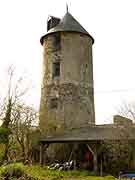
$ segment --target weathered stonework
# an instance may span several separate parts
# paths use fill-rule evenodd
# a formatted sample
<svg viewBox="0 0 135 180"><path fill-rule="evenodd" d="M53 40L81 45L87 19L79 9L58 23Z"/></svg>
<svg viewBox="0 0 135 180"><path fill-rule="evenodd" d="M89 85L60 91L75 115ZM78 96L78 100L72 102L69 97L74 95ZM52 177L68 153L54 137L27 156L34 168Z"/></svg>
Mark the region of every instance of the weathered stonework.
<svg viewBox="0 0 135 180"><path fill-rule="evenodd" d="M40 114L40 126L43 132L47 135L51 135L60 134L71 129L83 127L87 127L91 125L95 124L95 120L93 86L93 76L92 53L92 41L90 37L86 35L80 33L62 32L52 34L48 35L44 40L43 46L44 50L43 67L43 75L41 95ZM53 68L52 64L55 62L60 62L60 77L53 77ZM58 106L55 110L50 108L50 102L52 98L57 98Z"/></svg>

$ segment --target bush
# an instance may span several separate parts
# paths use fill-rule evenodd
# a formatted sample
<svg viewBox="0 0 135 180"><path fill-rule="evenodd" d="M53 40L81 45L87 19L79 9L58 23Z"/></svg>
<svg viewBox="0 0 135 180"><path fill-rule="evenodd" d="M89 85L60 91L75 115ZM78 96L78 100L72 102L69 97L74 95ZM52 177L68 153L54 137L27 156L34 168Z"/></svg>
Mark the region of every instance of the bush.
<svg viewBox="0 0 135 180"><path fill-rule="evenodd" d="M0 143L7 143L9 134L11 133L9 129L1 127L0 128Z"/></svg>
<svg viewBox="0 0 135 180"><path fill-rule="evenodd" d="M24 165L21 163L15 163L13 164L12 164L0 167L0 178L2 175L4 180L5 178L5 177L10 180L18 180L16 179L23 180L46 180L44 179L51 180L68 180L72 179L89 180L114 180L114 177L112 176L99 177L94 175L93 172L85 171L65 171L53 170L49 170L45 167L41 167L37 165L38 166L30 166Z"/></svg>
<svg viewBox="0 0 135 180"><path fill-rule="evenodd" d="M24 168L23 164L19 163L15 163L17 164L12 164L5 166L2 167L0 172L1 176L6 177L14 177L18 178L22 176L24 173Z"/></svg>
<svg viewBox="0 0 135 180"><path fill-rule="evenodd" d="M108 175L110 176L105 176L105 179L108 180L114 180L115 179L114 176Z"/></svg>
<svg viewBox="0 0 135 180"><path fill-rule="evenodd" d="M2 146L5 146L0 144L0 165L1 165L3 160L4 154L4 147ZM3 149L2 150L2 148L3 148Z"/></svg>

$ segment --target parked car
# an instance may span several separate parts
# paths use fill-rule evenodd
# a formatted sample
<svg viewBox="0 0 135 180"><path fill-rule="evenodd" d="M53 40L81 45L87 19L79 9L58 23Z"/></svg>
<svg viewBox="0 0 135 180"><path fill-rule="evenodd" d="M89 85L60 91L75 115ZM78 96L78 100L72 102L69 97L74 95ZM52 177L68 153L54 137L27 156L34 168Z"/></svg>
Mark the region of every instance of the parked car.
<svg viewBox="0 0 135 180"><path fill-rule="evenodd" d="M124 172L120 172L119 175L119 180L135 180L135 171L122 171Z"/></svg>

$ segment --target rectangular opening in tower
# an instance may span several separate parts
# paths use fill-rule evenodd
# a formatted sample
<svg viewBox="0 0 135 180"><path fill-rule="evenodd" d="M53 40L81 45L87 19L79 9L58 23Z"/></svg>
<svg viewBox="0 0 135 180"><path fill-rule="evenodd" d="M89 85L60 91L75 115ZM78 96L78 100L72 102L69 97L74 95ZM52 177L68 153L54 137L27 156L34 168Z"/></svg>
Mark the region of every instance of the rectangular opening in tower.
<svg viewBox="0 0 135 180"><path fill-rule="evenodd" d="M58 33L54 33L53 36L53 46L54 50L53 48L54 51L59 51L61 47L61 37L60 32L56 32Z"/></svg>
<svg viewBox="0 0 135 180"><path fill-rule="evenodd" d="M60 75L60 62L57 62L53 63L53 77L59 77Z"/></svg>
<svg viewBox="0 0 135 180"><path fill-rule="evenodd" d="M52 109L56 109L58 106L58 99L56 98L52 98L50 101L50 108Z"/></svg>

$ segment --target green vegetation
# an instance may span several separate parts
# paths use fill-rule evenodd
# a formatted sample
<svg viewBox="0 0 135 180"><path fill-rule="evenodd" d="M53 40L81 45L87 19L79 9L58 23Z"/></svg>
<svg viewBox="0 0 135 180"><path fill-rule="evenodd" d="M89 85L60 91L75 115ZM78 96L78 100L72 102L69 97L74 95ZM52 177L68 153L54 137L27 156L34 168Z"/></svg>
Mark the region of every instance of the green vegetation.
<svg viewBox="0 0 135 180"><path fill-rule="evenodd" d="M7 143L8 135L10 134L10 130L7 128L0 127L0 143Z"/></svg>
<svg viewBox="0 0 135 180"><path fill-rule="evenodd" d="M1 176L8 177L6 176L13 177L17 177L17 178L21 177L24 173L24 166L20 163L16 163L18 164L11 164L6 166L2 166L0 169L0 172Z"/></svg>
<svg viewBox="0 0 135 180"><path fill-rule="evenodd" d="M22 177L24 178L24 176L26 180L28 179L35 180L56 180L54 179L61 180L98 180L112 180L116 179L112 176L100 177L94 176L92 172L86 171L63 171L53 170L49 170L45 167L41 167L37 165L33 166L28 166L24 165L21 163L13 163L15 164L10 164L6 166L1 166L0 169L0 176L3 177L7 177L10 179L8 180L15 179Z"/></svg>

